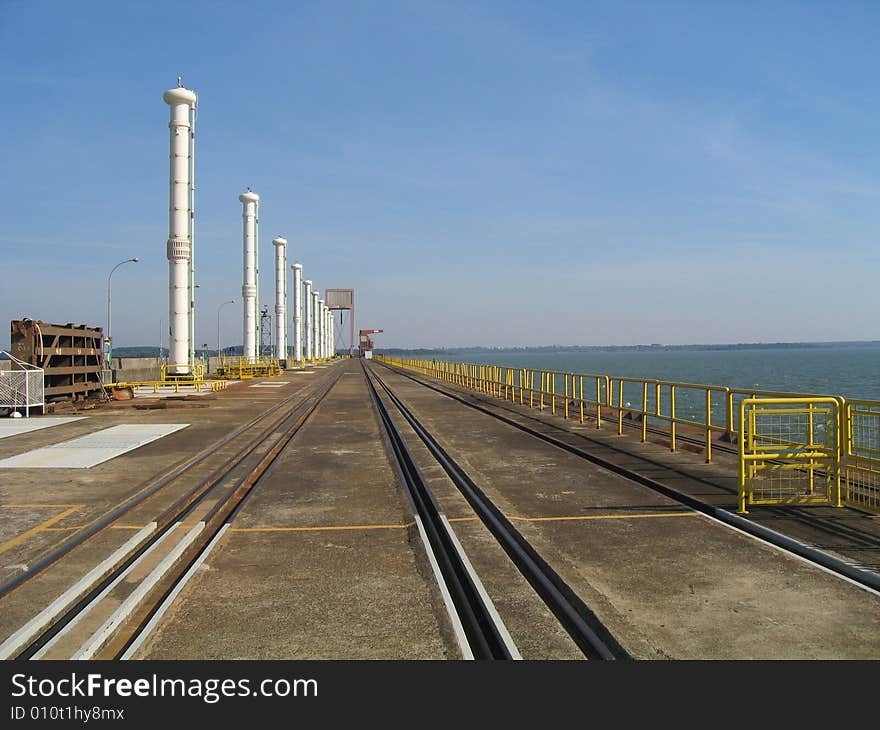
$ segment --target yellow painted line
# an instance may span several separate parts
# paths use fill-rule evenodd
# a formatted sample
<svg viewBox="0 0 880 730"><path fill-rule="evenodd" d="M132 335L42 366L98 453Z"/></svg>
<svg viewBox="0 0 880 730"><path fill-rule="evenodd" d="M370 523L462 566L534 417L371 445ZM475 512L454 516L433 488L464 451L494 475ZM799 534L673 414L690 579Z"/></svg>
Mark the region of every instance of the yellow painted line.
<svg viewBox="0 0 880 730"><path fill-rule="evenodd" d="M229 532L253 533L258 532L300 532L323 531L340 531L386 529L403 529L415 526L415 521L402 524L346 525L320 526L286 527L249 527L229 528ZM598 515L587 515L548 517L535 517L509 516L508 519L518 521L574 521L612 519L623 519L665 517L691 517L699 514L696 512L677 512L673 513L661 513ZM449 523L460 522L479 521L478 517L468 517L448 518Z"/></svg>
<svg viewBox="0 0 880 730"><path fill-rule="evenodd" d="M328 526L292 527L263 527L241 528L229 528L228 532L296 532L319 531L337 531L360 530L391 529L405 529L414 526L416 522L410 522L401 524L348 525Z"/></svg>
<svg viewBox="0 0 880 730"><path fill-rule="evenodd" d="M508 519L518 521L574 521L597 520L620 519L655 518L678 517L689 517L698 516L698 512L695 511L691 512L651 513L629 514L595 515L563 516L555 517L534 517L508 516Z"/></svg>
<svg viewBox="0 0 880 730"><path fill-rule="evenodd" d="M60 508L81 507L86 505L60 504L34 503L16 503L14 504L6 504L0 505L0 508Z"/></svg>
<svg viewBox="0 0 880 730"><path fill-rule="evenodd" d="M39 532L48 528L65 518L85 505L73 505L68 508L57 515L28 530L0 545L0 555L23 542Z"/></svg>

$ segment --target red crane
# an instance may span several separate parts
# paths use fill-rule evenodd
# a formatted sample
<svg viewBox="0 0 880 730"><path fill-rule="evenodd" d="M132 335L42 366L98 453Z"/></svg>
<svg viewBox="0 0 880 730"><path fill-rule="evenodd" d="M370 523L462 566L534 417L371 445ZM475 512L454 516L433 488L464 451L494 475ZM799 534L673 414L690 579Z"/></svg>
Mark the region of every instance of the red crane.
<svg viewBox="0 0 880 730"><path fill-rule="evenodd" d="M384 330L380 329L361 329L359 332L359 356L368 359L372 358L372 352L374 348L374 343L370 335L374 334L383 333Z"/></svg>

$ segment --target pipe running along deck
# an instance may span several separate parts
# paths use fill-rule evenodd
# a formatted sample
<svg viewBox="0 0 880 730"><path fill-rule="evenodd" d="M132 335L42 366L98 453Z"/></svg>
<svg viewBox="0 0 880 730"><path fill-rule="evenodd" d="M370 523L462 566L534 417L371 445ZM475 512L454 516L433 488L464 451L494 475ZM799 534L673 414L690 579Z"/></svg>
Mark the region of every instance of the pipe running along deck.
<svg viewBox="0 0 880 730"><path fill-rule="evenodd" d="M629 654L596 615L537 552L473 481L456 461L452 459L374 371L372 377L421 439L522 574L556 617L587 658L609 660L630 658ZM448 538L449 524L441 519L439 507L427 487L400 433L391 419L364 365L364 371L374 400L400 466L402 477L415 505L416 513L426 525L430 546L442 566L441 570L466 633L475 658L512 658L498 642L498 626L487 618L488 612L465 575L462 579L457 567L461 560L453 540Z"/></svg>
<svg viewBox="0 0 880 730"><path fill-rule="evenodd" d="M194 486L186 489L121 547L103 560L0 644L0 658L44 658L59 641L58 637L68 626L72 628L125 577L130 584L132 573L162 554L167 559L161 572L171 569L178 559L187 554L191 544L202 545L206 538L196 538L229 504L238 504L272 461L261 454L270 447L269 455L276 456L281 444L286 444L338 379L338 374L326 388L320 383L284 399L260 415L173 470L39 560L24 573L2 586L4 599L68 556L137 507L143 507L151 497L161 495L197 465L207 460L231 443L239 442L239 447ZM176 544L177 554L163 553L162 542L175 545L171 532L180 533L186 520L194 521L187 534ZM143 577L147 595L162 575L147 572ZM95 654L102 647L94 646L87 654ZM110 630L101 643L110 638Z"/></svg>

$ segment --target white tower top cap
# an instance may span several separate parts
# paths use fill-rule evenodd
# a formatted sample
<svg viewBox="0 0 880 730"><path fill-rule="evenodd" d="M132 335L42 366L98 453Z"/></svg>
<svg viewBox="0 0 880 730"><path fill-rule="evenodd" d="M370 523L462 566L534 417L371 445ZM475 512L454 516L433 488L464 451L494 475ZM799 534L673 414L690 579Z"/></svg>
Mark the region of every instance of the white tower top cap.
<svg viewBox="0 0 880 730"><path fill-rule="evenodd" d="M257 202L261 199L259 195L249 190L239 196L240 202Z"/></svg>
<svg viewBox="0 0 880 730"><path fill-rule="evenodd" d="M273 245L280 246L285 245L288 243L286 239L282 237L279 236L272 240Z"/></svg>
<svg viewBox="0 0 880 730"><path fill-rule="evenodd" d="M302 264L297 262L298 263L294 263L291 268L297 269L301 270L303 268Z"/></svg>
<svg viewBox="0 0 880 730"><path fill-rule="evenodd" d="M167 91L163 95L163 100L170 105L184 103L190 105L195 105L197 98L196 94L192 90L181 87L178 87Z"/></svg>

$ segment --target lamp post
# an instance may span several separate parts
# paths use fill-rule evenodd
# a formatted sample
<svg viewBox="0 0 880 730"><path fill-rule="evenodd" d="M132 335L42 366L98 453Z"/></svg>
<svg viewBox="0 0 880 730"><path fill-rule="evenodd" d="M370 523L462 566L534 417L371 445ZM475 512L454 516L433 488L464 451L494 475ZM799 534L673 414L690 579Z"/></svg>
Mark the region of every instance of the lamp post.
<svg viewBox="0 0 880 730"><path fill-rule="evenodd" d="M190 281L190 289L191 293L189 317L190 339L190 348L189 357L190 365L195 366L195 353L196 349L195 342L195 289L201 288L199 284L195 284Z"/></svg>
<svg viewBox="0 0 880 730"><path fill-rule="evenodd" d="M217 340L218 360L221 356L220 341L220 314L223 306L227 304L234 304L234 300L228 300L228 301L221 303L218 308L217 319Z"/></svg>
<svg viewBox="0 0 880 730"><path fill-rule="evenodd" d="M116 269L126 263L132 262L136 263L139 262L139 258L133 257L115 265L108 276L107 295L107 337L106 335L107 348L106 359L107 367L109 370L112 357L111 315L112 310L111 307L111 284L112 276Z"/></svg>

